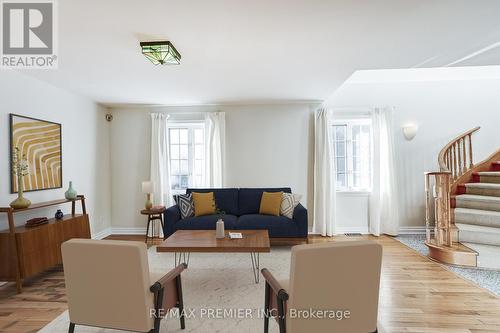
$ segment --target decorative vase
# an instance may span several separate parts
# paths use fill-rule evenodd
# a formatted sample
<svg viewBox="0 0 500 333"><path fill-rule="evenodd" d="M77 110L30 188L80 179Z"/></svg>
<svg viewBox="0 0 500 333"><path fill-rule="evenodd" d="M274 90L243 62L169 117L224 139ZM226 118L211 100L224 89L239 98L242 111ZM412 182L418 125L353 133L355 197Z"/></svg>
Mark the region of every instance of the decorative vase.
<svg viewBox="0 0 500 333"><path fill-rule="evenodd" d="M63 218L64 217L64 213L59 209L58 209L55 214L55 218L59 220Z"/></svg>
<svg viewBox="0 0 500 333"><path fill-rule="evenodd" d="M28 208L31 204L30 200L24 198L23 193L23 187L22 176L19 174L17 177L18 196L15 200L10 203L10 206L14 209L21 209Z"/></svg>
<svg viewBox="0 0 500 333"><path fill-rule="evenodd" d="M225 236L224 223L222 219L219 219L216 224L216 237L217 239L221 239L225 238Z"/></svg>
<svg viewBox="0 0 500 333"><path fill-rule="evenodd" d="M67 191L65 193L65 198L69 200L73 200L77 198L77 192L74 190L72 185L72 181L69 182L69 187Z"/></svg>

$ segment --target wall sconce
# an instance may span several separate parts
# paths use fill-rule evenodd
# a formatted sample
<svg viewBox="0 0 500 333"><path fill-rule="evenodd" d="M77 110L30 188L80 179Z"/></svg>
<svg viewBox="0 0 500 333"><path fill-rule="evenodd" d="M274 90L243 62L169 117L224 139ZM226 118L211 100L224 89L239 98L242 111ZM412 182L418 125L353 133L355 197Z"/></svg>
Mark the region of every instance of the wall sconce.
<svg viewBox="0 0 500 333"><path fill-rule="evenodd" d="M418 125L414 124L409 124L402 127L405 138L409 141L411 141L416 135L418 131Z"/></svg>

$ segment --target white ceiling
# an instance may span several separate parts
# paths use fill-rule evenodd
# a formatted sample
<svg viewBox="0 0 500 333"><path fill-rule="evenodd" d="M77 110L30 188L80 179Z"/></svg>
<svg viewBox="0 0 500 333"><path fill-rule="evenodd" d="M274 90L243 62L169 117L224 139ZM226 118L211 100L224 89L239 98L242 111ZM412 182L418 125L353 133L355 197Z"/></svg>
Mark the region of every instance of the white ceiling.
<svg viewBox="0 0 500 333"><path fill-rule="evenodd" d="M356 72L344 82L342 86L350 84L364 84L383 83L406 82L423 82L446 81L477 80L496 80L500 79L500 66L468 66L466 67L449 67L427 68L396 69L374 70L365 70Z"/></svg>
<svg viewBox="0 0 500 333"><path fill-rule="evenodd" d="M89 97L104 104L212 104L280 102L287 101L326 100L355 70L445 66L463 58L456 66L500 64L500 48L494 47L500 40L500 1L440 0L427 1L417 0L215 0L184 1L155 0L59 0L59 69L52 71L24 71L29 75ZM182 56L181 66L153 66L140 52L139 41L171 40Z"/></svg>

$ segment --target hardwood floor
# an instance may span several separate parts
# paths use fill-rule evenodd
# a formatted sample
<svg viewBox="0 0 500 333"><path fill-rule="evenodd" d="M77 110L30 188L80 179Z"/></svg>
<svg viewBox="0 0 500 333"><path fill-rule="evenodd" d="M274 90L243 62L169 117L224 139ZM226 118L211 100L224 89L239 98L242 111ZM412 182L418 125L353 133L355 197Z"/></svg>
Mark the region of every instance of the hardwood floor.
<svg viewBox="0 0 500 333"><path fill-rule="evenodd" d="M23 294L16 294L15 283L9 283L0 287L0 332L36 332L58 316L67 309L63 272L60 266L26 281L24 285Z"/></svg>
<svg viewBox="0 0 500 333"><path fill-rule="evenodd" d="M383 236L379 238L365 236L361 238L373 239L382 244L384 249L379 316L379 320L387 332L458 333L485 333L500 332L500 299L449 271L445 267L422 256L392 238ZM26 282L24 292L18 296L15 291L15 285L11 283L0 287L0 332L35 332L51 321L66 309L66 299L62 269L56 268ZM310 238L310 243L345 240L342 236L331 239L314 236ZM111 236L107 239L143 240L143 236ZM350 241L358 238L349 236Z"/></svg>

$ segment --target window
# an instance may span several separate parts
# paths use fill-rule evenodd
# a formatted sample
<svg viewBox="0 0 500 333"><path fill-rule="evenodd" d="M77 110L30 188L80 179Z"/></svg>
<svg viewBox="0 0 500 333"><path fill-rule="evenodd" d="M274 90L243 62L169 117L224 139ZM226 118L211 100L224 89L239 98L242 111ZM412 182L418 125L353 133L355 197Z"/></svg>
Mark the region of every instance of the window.
<svg viewBox="0 0 500 333"><path fill-rule="evenodd" d="M332 125L335 156L336 180L336 186L338 191L369 191L371 187L372 151L371 150L371 121L368 119L357 119L355 120L337 121Z"/></svg>
<svg viewBox="0 0 500 333"><path fill-rule="evenodd" d="M169 137L171 184L174 194L184 193L184 190L189 187L202 186L204 177L205 163L205 136L203 123L182 123L169 125L168 133Z"/></svg>

